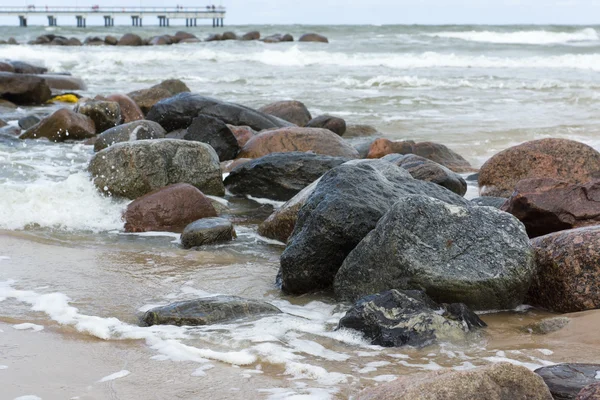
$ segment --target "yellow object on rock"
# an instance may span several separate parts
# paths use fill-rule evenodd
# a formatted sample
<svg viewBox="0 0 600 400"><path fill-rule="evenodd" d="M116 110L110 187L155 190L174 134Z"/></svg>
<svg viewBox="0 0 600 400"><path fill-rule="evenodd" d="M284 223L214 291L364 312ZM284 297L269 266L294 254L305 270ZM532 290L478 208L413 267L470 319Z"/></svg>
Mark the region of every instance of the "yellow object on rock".
<svg viewBox="0 0 600 400"><path fill-rule="evenodd" d="M72 94L62 94L64 95L59 95L54 97L50 99L50 102L59 101L59 102L72 103L76 103L78 102L78 98L76 95Z"/></svg>

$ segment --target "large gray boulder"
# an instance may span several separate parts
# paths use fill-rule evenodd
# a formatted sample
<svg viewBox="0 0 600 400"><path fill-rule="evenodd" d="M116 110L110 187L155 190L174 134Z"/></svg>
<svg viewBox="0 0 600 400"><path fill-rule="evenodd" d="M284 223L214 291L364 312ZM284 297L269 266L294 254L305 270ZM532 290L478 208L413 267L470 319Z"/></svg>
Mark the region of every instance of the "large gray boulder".
<svg viewBox="0 0 600 400"><path fill-rule="evenodd" d="M309 153L293 152L286 153L273 153L253 160L238 166L233 169L224 181L225 186L231 193L271 199L282 201L287 201L331 169L349 160L348 158L327 156Z"/></svg>
<svg viewBox="0 0 600 400"><path fill-rule="evenodd" d="M363 333L372 344L387 347L398 347L406 345L417 347L423 347L441 341L460 341L465 339L468 332L487 325L477 315L461 303L449 304L437 304L421 291L412 290L408 291L389 290L385 292L368 296L361 299L350 309L340 321L338 328L344 328L357 330Z"/></svg>
<svg viewBox="0 0 600 400"><path fill-rule="evenodd" d="M192 300L182 301L154 308L146 312L141 319L147 326L158 325L195 326L207 325L256 316L281 313L278 308L268 303L256 300L246 299L236 296L232 296L218 295L220 296L209 297Z"/></svg>
<svg viewBox="0 0 600 400"><path fill-rule="evenodd" d="M6 72L0 72L0 98L20 105L43 104L51 98L51 91L45 79L37 76Z"/></svg>
<svg viewBox="0 0 600 400"><path fill-rule="evenodd" d="M130 142L118 143L95 154L90 162L89 169L94 179L94 183L99 190L107 194L134 199L159 188L176 183L187 183L196 187L206 194L220 196L224 195L224 189L218 156L210 146L203 143L172 139L163 139L159 140L141 140Z"/></svg>
<svg viewBox="0 0 600 400"><path fill-rule="evenodd" d="M140 120L116 126L103 132L98 136L94 145L94 151L98 152L116 143L131 141L151 139L157 139L164 138L167 132L156 122L144 120Z"/></svg>
<svg viewBox="0 0 600 400"><path fill-rule="evenodd" d="M93 121L87 116L82 114L76 113L69 109L64 108L56 111L52 114L44 118L38 123L32 126L19 137L22 139L31 139L46 138L54 142L61 142L69 140L81 140L94 137L96 133L96 129Z"/></svg>
<svg viewBox="0 0 600 400"><path fill-rule="evenodd" d="M119 103L113 101L95 100L84 100L79 102L75 108L75 112L85 115L91 118L95 125L97 133L103 132L120 124L121 122L121 111Z"/></svg>
<svg viewBox="0 0 600 400"><path fill-rule="evenodd" d="M404 196L379 221L376 227L349 253L335 278L334 287L336 295L341 299L353 300L369 294L391 289L416 289L425 291L434 301L446 303L461 302L476 310L509 309L521 305L535 272L534 253L530 245L524 226L513 216L490 207L474 207L452 205L426 196Z"/></svg>
<svg viewBox="0 0 600 400"><path fill-rule="evenodd" d="M219 100L191 93L181 93L172 97L160 101L151 108L147 115L147 119L157 122L163 126L168 132L190 126L194 118L202 114L214 117L219 119L225 123L237 126L249 126L253 129L259 131L265 129L278 128L293 125L288 122L267 114L265 114L245 106L233 103L224 102Z"/></svg>
<svg viewBox="0 0 600 400"><path fill-rule="evenodd" d="M230 241L236 238L236 233L232 223L228 219L217 217L210 218L202 218L187 225L181 235L181 243L183 248L187 249L201 246Z"/></svg>
<svg viewBox="0 0 600 400"><path fill-rule="evenodd" d="M280 282L284 292L300 294L330 287L337 272L346 257L363 238L376 226L377 222L397 200L411 194L421 194L433 197L453 205L468 206L468 201L441 186L428 182L413 179L408 172L388 162L379 160L354 160L337 167L326 173L299 212L295 228L281 257Z"/></svg>

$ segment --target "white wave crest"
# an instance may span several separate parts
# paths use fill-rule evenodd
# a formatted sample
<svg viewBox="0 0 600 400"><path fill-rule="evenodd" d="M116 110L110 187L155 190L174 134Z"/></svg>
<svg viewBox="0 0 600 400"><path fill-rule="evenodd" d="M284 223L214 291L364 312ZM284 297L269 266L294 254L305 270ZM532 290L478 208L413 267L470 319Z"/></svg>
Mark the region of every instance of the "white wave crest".
<svg viewBox="0 0 600 400"><path fill-rule="evenodd" d="M528 44L537 45L560 44L579 42L598 41L600 38L596 30L592 28L587 28L573 32L555 32L543 30L522 31L510 32L482 31L452 32L441 32L428 34L428 36L466 40L466 41L483 42L501 44Z"/></svg>

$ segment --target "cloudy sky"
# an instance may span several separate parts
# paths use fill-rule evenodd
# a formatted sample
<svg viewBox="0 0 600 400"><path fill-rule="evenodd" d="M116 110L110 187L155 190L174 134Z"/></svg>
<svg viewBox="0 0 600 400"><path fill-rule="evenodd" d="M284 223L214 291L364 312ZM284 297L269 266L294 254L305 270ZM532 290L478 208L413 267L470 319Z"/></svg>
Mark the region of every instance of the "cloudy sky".
<svg viewBox="0 0 600 400"><path fill-rule="evenodd" d="M337 24L514 24L591 24L600 23L600 0L215 0L216 5L222 4L228 8L227 24ZM24 6L33 3L36 7L53 6L91 6L95 4L102 6L154 6L174 5L202 6L210 3L206 1L174 0L173 4L157 0L0 0L0 6ZM4 17L1 22L6 23Z"/></svg>

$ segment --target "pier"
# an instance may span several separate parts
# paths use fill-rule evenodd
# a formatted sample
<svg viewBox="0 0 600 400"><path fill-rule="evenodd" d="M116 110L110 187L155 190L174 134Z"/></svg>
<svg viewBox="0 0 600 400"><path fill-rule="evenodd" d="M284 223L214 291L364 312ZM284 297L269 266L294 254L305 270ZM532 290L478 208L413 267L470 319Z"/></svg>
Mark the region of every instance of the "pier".
<svg viewBox="0 0 600 400"><path fill-rule="evenodd" d="M197 19L212 19L212 27L223 27L226 10L223 6L187 7L101 7L97 6L87 7L43 7L29 6L25 7L0 7L0 16L18 16L20 27L27 27L29 16L47 16L48 26L58 26L58 17L75 19L77 27L86 28L87 18L91 16L102 16L104 20L104 27L114 26L114 17L119 16L127 16L131 18L131 25L142 27L144 18L156 17L160 26L170 26L170 20L185 20L185 27L197 26Z"/></svg>

